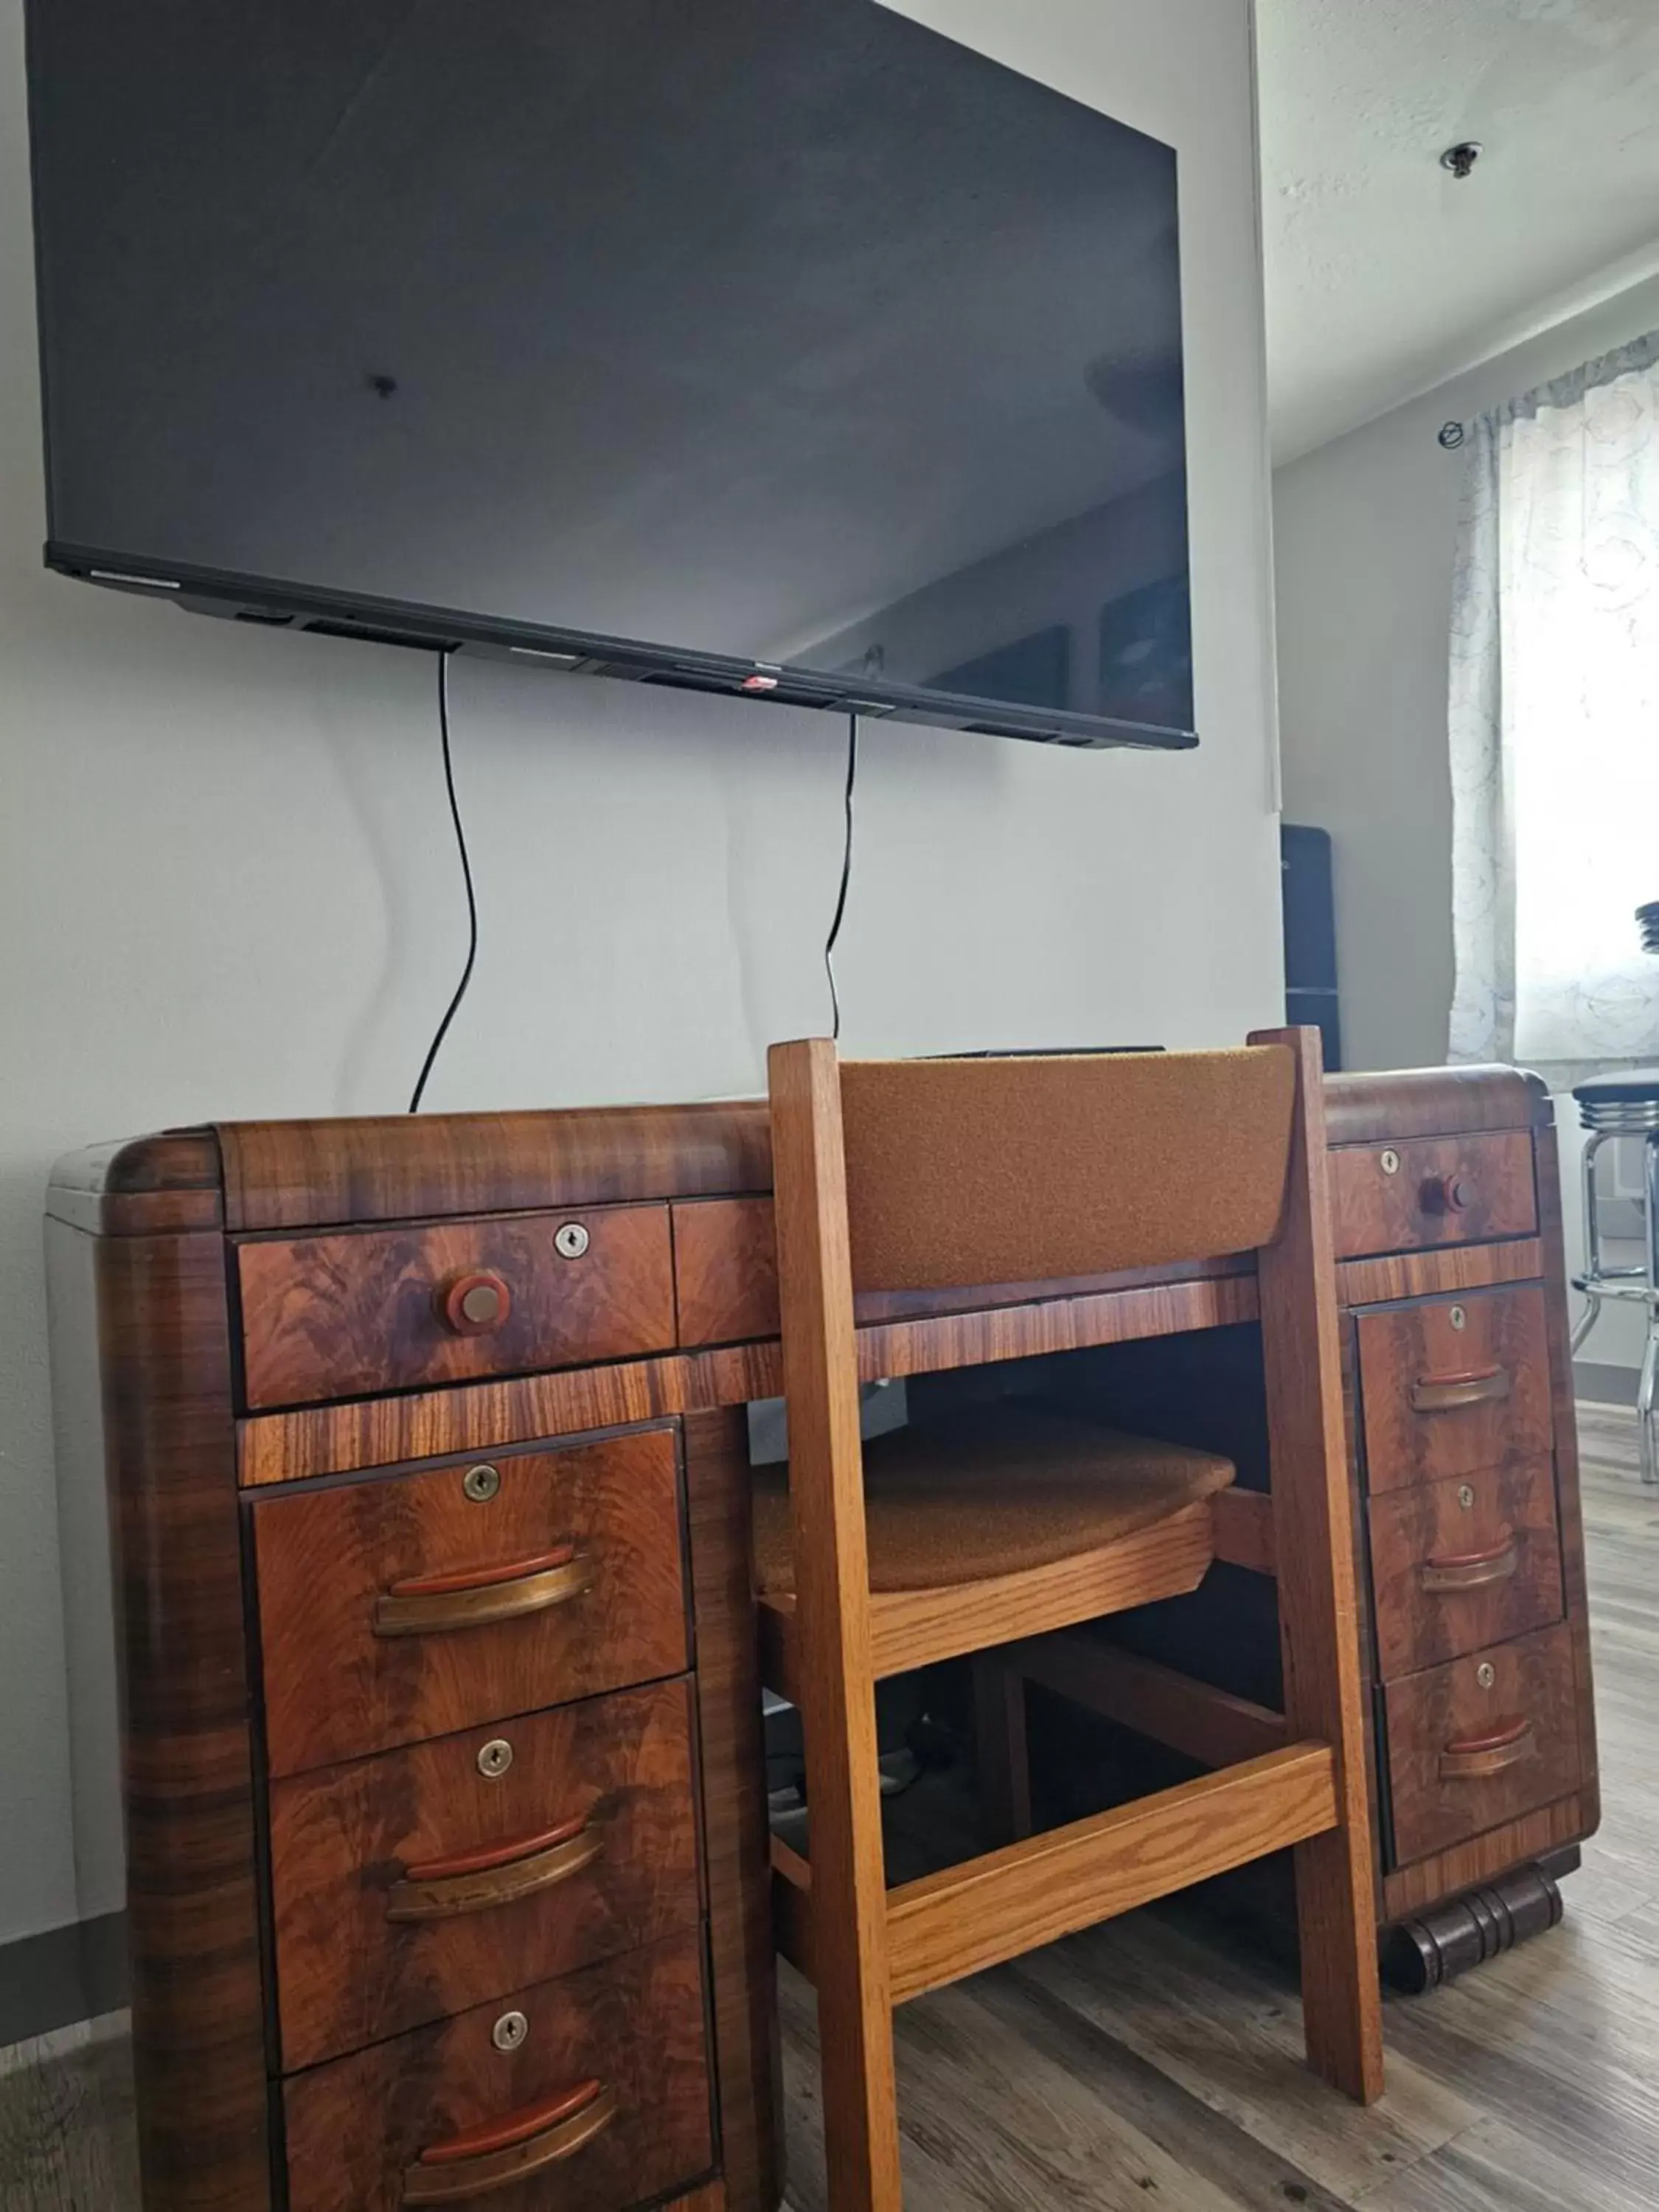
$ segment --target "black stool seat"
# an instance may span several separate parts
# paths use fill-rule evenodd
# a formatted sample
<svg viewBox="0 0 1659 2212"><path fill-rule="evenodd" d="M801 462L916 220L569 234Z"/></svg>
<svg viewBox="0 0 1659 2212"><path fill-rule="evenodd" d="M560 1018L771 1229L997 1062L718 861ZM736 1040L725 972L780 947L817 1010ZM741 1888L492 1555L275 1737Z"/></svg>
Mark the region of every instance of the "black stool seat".
<svg viewBox="0 0 1659 2212"><path fill-rule="evenodd" d="M1579 1108L1582 1127L1592 1132L1651 1135L1659 1131L1659 1066L1627 1070L1589 1079L1573 1089L1572 1095Z"/></svg>
<svg viewBox="0 0 1659 2212"><path fill-rule="evenodd" d="M1571 1096L1581 1103L1610 1103L1659 1102L1659 1066L1620 1071L1613 1074L1590 1079L1574 1088Z"/></svg>

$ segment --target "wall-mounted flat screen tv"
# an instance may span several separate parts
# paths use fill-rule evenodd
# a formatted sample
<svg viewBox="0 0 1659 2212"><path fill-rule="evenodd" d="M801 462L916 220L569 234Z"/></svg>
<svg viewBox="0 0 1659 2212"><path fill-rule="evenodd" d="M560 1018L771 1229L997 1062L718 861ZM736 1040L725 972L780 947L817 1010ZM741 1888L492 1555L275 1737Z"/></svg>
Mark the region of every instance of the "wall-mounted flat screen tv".
<svg viewBox="0 0 1659 2212"><path fill-rule="evenodd" d="M29 0L31 109L52 567L250 622L540 658L556 665L1067 742L1175 746L1194 743L1176 155L1150 137L871 0Z"/></svg>

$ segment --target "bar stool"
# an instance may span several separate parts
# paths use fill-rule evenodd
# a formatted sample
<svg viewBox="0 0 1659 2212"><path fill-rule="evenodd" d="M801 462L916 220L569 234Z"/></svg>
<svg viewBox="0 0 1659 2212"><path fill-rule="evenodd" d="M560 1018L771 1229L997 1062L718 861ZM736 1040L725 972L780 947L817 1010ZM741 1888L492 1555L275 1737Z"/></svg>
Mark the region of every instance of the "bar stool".
<svg viewBox="0 0 1659 2212"><path fill-rule="evenodd" d="M1646 1308L1648 1324L1637 1403L1639 1426L1641 1478L1645 1484L1659 1484L1659 1419L1656 1414L1656 1397L1659 1393L1659 1067L1649 1067L1590 1079L1573 1090L1583 1128L1590 1133L1582 1157L1586 1264L1583 1273L1572 1279L1572 1287L1588 1299L1587 1310L1573 1332L1571 1348L1576 1356L1593 1330L1606 1299L1638 1303ZM1643 1137L1644 1256L1638 1264L1612 1266L1603 1261L1595 1174L1596 1157L1609 1137Z"/></svg>

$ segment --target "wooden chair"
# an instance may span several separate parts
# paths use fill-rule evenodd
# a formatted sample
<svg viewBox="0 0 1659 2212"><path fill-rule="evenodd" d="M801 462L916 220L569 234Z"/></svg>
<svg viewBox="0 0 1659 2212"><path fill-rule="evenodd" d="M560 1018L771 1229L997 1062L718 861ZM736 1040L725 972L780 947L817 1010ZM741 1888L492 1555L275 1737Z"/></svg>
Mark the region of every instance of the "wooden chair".
<svg viewBox="0 0 1659 2212"><path fill-rule="evenodd" d="M845 1064L823 1039L775 1046L769 1072L789 1464L786 1496L757 1480L757 1543L765 1679L800 1708L809 1798L810 1863L778 1844L780 1940L817 1986L830 2200L838 2212L896 2212L902 2201L890 2012L895 2004L1288 1844L1295 1847L1306 2039L1312 2066L1358 2100L1381 2094L1382 2066L1372 1862L1317 1032L1285 1030L1230 1053ZM988 1284L1047 1284L1257 1248L1286 1713L1276 1747L1139 1802L1019 1841L889 1893L884 1878L873 1691L877 1679L1194 1589L1214 1557L1266 1541L1244 1506L1231 1514L1225 1461L1057 1420L1036 1431L982 1423L972 1449L922 1429L871 1446L861 1448L854 1290L898 1292ZM933 1322L925 1364L950 1367L949 1322ZM1012 1326L997 1358L1040 1347Z"/></svg>

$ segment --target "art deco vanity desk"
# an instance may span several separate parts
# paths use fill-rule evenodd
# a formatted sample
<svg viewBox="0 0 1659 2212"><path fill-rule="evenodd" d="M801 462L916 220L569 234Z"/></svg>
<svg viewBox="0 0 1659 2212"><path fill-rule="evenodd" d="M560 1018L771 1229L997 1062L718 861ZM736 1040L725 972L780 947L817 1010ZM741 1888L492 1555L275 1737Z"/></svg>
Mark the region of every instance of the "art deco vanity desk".
<svg viewBox="0 0 1659 2212"><path fill-rule="evenodd" d="M762 2212L779 2197L770 1882L750 1552L748 1406L781 1390L766 1110L738 1105L219 1127L149 1139L64 1161L48 1201L68 1595L76 1667L77 1830L93 1843L113 1821L112 1673L117 1668L145 2212L383 2212L429 2203ZM1558 1875L1597 1822L1595 1760L1553 1133L1541 1091L1511 1071L1331 1079L1327 1097L1379 1859L1379 1911L1427 1978L1559 1916ZM1257 1398L1253 1263L1228 1259L1086 1283L1036 1304L1017 1286L861 1302L862 1371L916 1377L1041 1352L1044 1389L1229 1450L1249 1492ZM1273 1566L1265 1499L1255 1546L1103 1668L1154 1686L1166 1657L1215 1683L1214 1704L1170 1705L1163 1747L1201 1760L1218 1729L1272 1729L1276 1654L1251 1599Z"/></svg>

